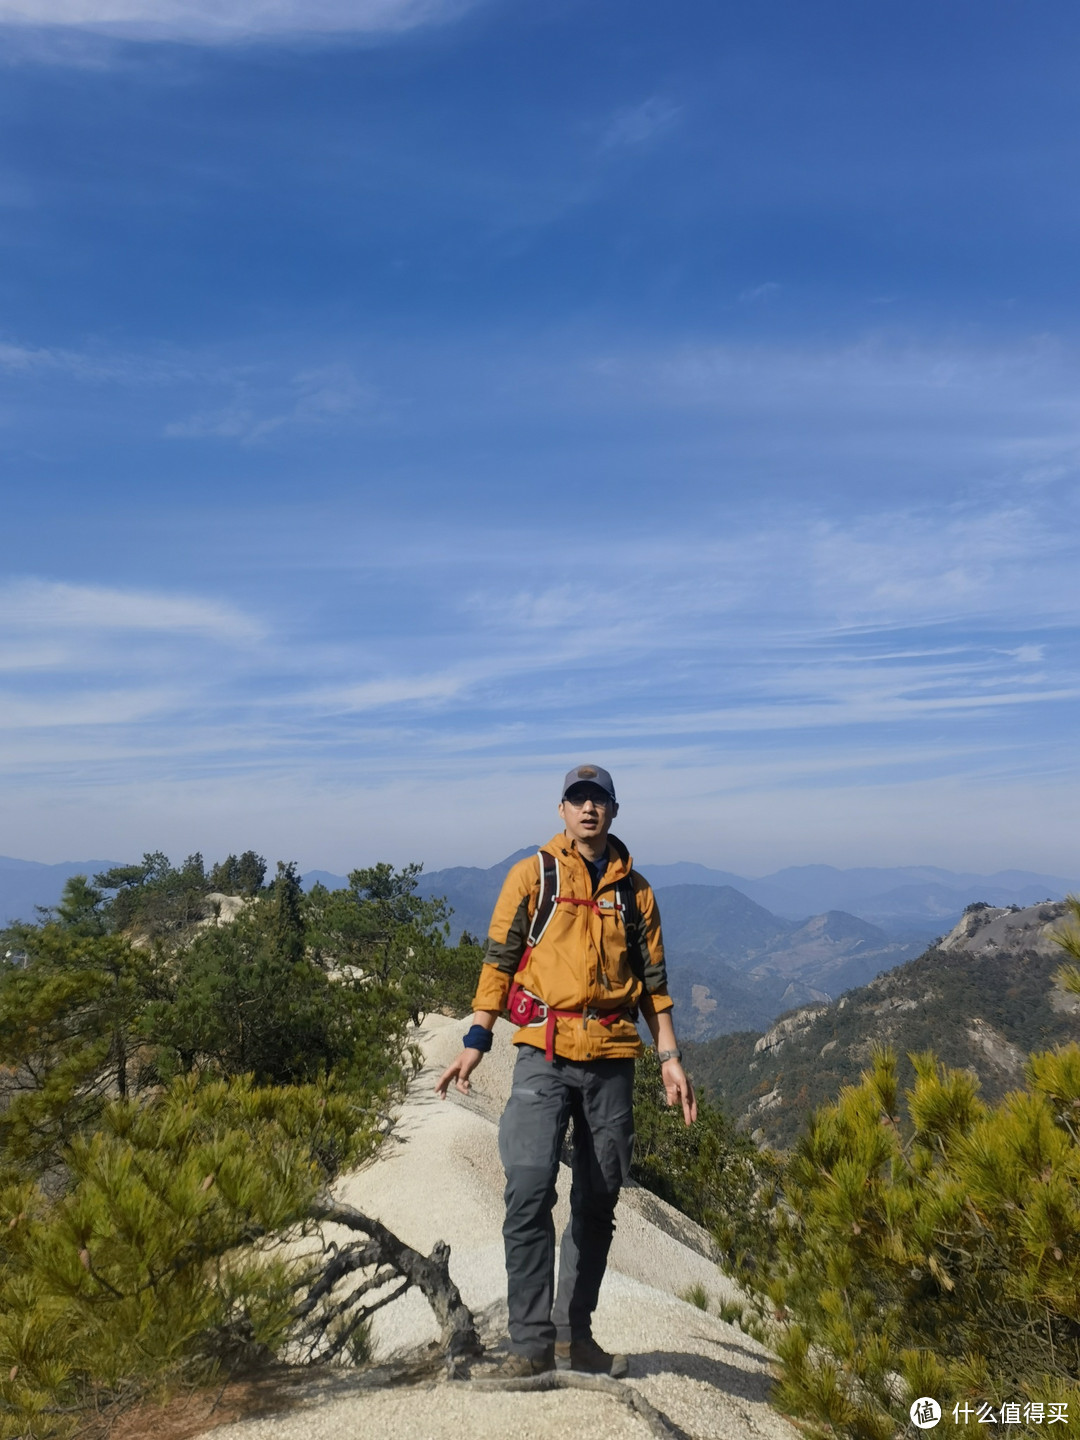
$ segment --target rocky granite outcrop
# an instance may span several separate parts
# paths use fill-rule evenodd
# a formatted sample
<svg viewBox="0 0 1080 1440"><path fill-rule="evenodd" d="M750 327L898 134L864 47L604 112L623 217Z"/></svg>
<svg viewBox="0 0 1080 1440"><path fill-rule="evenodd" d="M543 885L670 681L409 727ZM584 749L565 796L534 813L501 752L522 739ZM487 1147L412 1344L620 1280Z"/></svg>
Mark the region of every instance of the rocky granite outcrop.
<svg viewBox="0 0 1080 1440"><path fill-rule="evenodd" d="M649 1192L633 1188L624 1192L595 1328L600 1343L631 1354L628 1384L654 1408L672 1433L693 1440L796 1440L797 1432L769 1407L770 1357L762 1346L715 1315L720 1302L739 1293L712 1261L707 1234ZM498 1157L496 1123L508 1092L514 1056L507 1024L499 1022L496 1046L475 1074L472 1097L440 1103L433 1094L435 1078L460 1048L461 1022L431 1017L419 1033L427 1064L412 1086L392 1132L373 1164L338 1185L339 1197L385 1222L406 1242L427 1254L439 1238L451 1244L450 1270L490 1347L498 1347L504 1336L506 1313L501 1233L503 1176ZM521 1440L643 1440L658 1433L643 1416L607 1394L576 1390L494 1394L459 1380L377 1389L360 1372L340 1372L332 1382L314 1376L294 1409L216 1429L215 1440L329 1440L344 1436L393 1436L395 1440ZM435 1321L423 1298L411 1292L374 1317L375 1359L385 1362L409 1356L435 1338ZM680 1297L693 1284L704 1287L713 1313L704 1313ZM561 1229L567 1217L569 1173L562 1167L556 1222Z"/></svg>
<svg viewBox="0 0 1080 1440"><path fill-rule="evenodd" d="M1028 952L1044 956L1060 957L1060 947L1053 937L1060 931L1065 920L1066 906L1064 902L1048 901L1042 904L1025 908L1015 906L997 907L976 904L969 907L955 927L942 939L937 948L946 953L965 952L975 957L993 952Z"/></svg>

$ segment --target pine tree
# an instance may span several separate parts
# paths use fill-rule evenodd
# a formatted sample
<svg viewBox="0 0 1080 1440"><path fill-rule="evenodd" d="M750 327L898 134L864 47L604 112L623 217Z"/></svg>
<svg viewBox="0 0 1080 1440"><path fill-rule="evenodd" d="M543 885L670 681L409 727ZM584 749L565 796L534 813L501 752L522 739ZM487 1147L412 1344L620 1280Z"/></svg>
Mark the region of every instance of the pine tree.
<svg viewBox="0 0 1080 1440"><path fill-rule="evenodd" d="M417 896L416 887L422 867L413 863L398 871L384 863L350 873L348 890L329 891L317 885L308 898L311 929L310 942L323 963L337 971L358 975L392 989L401 999L414 1023L419 1023L428 1009L444 1007L462 1014L468 1007L479 969L479 954L473 945L446 946L450 910L444 901Z"/></svg>
<svg viewBox="0 0 1080 1440"><path fill-rule="evenodd" d="M348 975L331 975L310 947L307 905L293 865L281 865L270 889L230 925L205 929L179 950L171 966L169 994L148 1009L147 1032L164 1051L161 1063L166 1072L175 1068L221 1074L253 1074L260 1082L274 1084L304 1083L333 1073L364 1090L379 1090L396 1076L407 1020L406 1006L392 987Z"/></svg>
<svg viewBox="0 0 1080 1440"><path fill-rule="evenodd" d="M163 1381L208 1379L215 1371L279 1356L325 1361L362 1351L367 1315L392 1291L419 1286L436 1311L448 1354L463 1357L479 1347L470 1314L449 1277L445 1247L421 1257L375 1221L330 1200L326 1187L341 1168L369 1156L409 1067L406 1006L398 988L375 977L334 975L311 954L308 904L293 866L281 865L273 884L230 925L168 931L170 942L144 940L147 906L128 909L137 939L109 928L117 913L83 877L71 882L51 919L11 932L13 962L0 968L0 1062L7 1078L7 1102L0 1116L0 1440L60 1435L77 1427L85 1410L122 1402ZM160 887L158 901L198 879L201 858L179 873L151 856L116 891ZM327 1222L354 1236L329 1247L320 1236Z"/></svg>
<svg viewBox="0 0 1080 1440"><path fill-rule="evenodd" d="M931 1054L912 1056L917 1080L900 1105L894 1054L882 1050L861 1080L813 1116L784 1176L786 1207L770 1292L778 1311L791 1321L776 1339L783 1366L779 1401L845 1435L886 1440L903 1421L912 1398L930 1394L947 1406L968 1400L1066 1400L1080 1406L1080 1149L1075 1115L1080 1109L1080 1048L1072 1046L1031 1058L1027 1086L994 1107L983 1105L971 1074L939 1067Z"/></svg>
<svg viewBox="0 0 1080 1440"><path fill-rule="evenodd" d="M0 1152L8 1161L30 1166L35 1173L55 1167L65 1144L98 1114L109 1095L126 1096L137 1079L144 1012L161 988L161 959L155 951L135 947L124 936L94 933L94 923L87 920L82 888L70 883L58 910L68 921L9 931L19 948L20 964L0 967L0 1059L7 1069L7 1102L0 1116Z"/></svg>
<svg viewBox="0 0 1080 1440"><path fill-rule="evenodd" d="M208 878L208 888L212 891L226 894L253 897L262 890L266 872L266 860L251 849L238 856L232 854L214 866Z"/></svg>

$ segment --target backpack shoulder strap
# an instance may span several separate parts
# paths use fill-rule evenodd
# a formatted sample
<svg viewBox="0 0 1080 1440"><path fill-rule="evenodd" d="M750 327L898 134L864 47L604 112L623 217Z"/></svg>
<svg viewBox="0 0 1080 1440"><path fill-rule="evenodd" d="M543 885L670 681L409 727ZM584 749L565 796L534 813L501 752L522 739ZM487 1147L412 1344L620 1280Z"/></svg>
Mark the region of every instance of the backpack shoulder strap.
<svg viewBox="0 0 1080 1440"><path fill-rule="evenodd" d="M642 954L640 930L640 914L637 903L632 871L617 887L617 899L623 910L623 920L626 939L628 960L633 974L644 983L644 960Z"/></svg>
<svg viewBox="0 0 1080 1440"><path fill-rule="evenodd" d="M555 911L560 889L560 875L557 857L541 849L538 853L539 879L539 889L536 904L527 939L527 947L530 951L541 939Z"/></svg>

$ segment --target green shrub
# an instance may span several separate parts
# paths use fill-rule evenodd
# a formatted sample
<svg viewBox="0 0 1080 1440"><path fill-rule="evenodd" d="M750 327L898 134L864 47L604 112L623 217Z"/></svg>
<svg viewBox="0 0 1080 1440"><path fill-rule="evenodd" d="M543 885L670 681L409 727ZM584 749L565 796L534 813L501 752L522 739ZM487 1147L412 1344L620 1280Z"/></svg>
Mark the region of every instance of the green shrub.
<svg viewBox="0 0 1080 1440"><path fill-rule="evenodd" d="M772 1301L790 1322L776 1342L783 1368L776 1398L787 1408L853 1437L887 1437L906 1421L911 1398L929 1393L947 1407L959 1401L1047 1400L1051 1390L1080 1406L1080 1152L1074 1115L1080 1110L1080 1048L1073 1046L1031 1057L1028 1087L991 1108L982 1103L971 1075L939 1066L931 1055L912 1056L917 1081L904 1098L907 1124L901 1124L895 1055L883 1050L861 1079L812 1117L786 1171L779 1250L769 1287Z"/></svg>
<svg viewBox="0 0 1080 1440"><path fill-rule="evenodd" d="M186 1076L154 1096L107 1104L93 1132L74 1140L67 1151L67 1184L57 1195L10 1175L0 1189L0 1437L48 1436L76 1427L79 1412L165 1376L203 1380L221 1366L271 1357L289 1335L297 1293L305 1286L305 1262L290 1257L285 1242L299 1238L317 1190L340 1168L370 1155L378 1137L371 1109L323 1086L258 1087L243 1079L202 1084Z"/></svg>
<svg viewBox="0 0 1080 1440"><path fill-rule="evenodd" d="M250 902L230 925L201 925L206 878L198 855L175 871L163 855L100 876L101 890L77 876L41 924L16 926L6 934L8 961L0 971L0 1440L58 1435L76 1429L86 1413L161 1386L280 1356L367 1358L371 1348L363 1306L338 1305L331 1276L360 1269L367 1241L353 1242L343 1262L317 1241L322 1191L335 1173L373 1153L388 1104L416 1060L407 1039L408 1019L453 995L474 955L445 949L440 904L415 899L415 870L357 872L350 891L303 896L294 866L280 866L273 884L262 889L259 857L249 854L224 868L250 890Z"/></svg>
<svg viewBox="0 0 1080 1440"><path fill-rule="evenodd" d="M775 1243L772 1219L779 1169L771 1155L760 1153L750 1140L736 1133L727 1115L704 1097L698 1096L698 1121L686 1128L680 1107L667 1107L658 1060L650 1048L636 1064L634 1099L635 1146L631 1175L639 1183L671 1203L709 1231L717 1243L726 1270L750 1282L765 1275Z"/></svg>

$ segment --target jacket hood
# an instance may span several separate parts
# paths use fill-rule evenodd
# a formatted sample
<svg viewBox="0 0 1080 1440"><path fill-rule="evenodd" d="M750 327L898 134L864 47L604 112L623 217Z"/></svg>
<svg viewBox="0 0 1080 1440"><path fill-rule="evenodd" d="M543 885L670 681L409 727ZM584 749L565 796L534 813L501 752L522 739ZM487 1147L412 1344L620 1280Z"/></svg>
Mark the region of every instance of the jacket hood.
<svg viewBox="0 0 1080 1440"><path fill-rule="evenodd" d="M610 832L607 838L609 871L612 879L620 879L629 874L633 865L633 860L624 843ZM552 854L558 859L577 853L577 842L563 831L555 836L541 848Z"/></svg>

